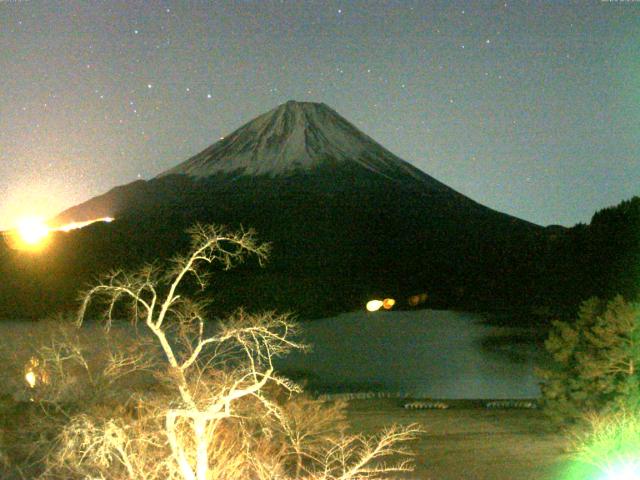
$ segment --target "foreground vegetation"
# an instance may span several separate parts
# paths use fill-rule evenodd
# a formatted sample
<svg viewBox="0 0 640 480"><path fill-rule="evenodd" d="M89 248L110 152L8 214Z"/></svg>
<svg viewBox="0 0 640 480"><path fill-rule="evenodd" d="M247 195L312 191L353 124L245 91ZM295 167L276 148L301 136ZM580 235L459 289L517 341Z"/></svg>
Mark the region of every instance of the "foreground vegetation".
<svg viewBox="0 0 640 480"><path fill-rule="evenodd" d="M82 306L76 318L58 318L39 324L36 336L15 341L5 338L0 345L4 366L0 373L0 472L1 478L79 479L83 478L207 480L216 479L343 479L404 478L412 469L407 442L428 439L440 447L420 443L419 476L437 474L439 478L540 478L540 467L555 475L564 454L583 469L569 478L586 480L603 472L607 475L640 471L640 404L637 392L640 385L640 307L619 297L609 301L594 299L584 302L575 322L555 322L546 344L556 363L552 368L541 371L544 410L548 418L564 427L564 438L545 430L545 421L537 412L518 415L481 411L407 412L385 400L371 400L359 410L340 402L324 402L305 397L300 386L275 372L273 360L293 350L307 348L297 340L297 325L290 316L268 312L252 314L240 310L216 324L206 321L207 301L190 294L208 285L207 265L229 269L251 257L263 262L269 247L256 241L253 232L230 232L210 226L197 226L191 230L192 243L188 255L175 257L167 266L148 265L134 272L120 270L109 273L82 295ZM398 420L397 425L382 429L368 420L381 418ZM476 457L465 459L465 450L476 452L483 446L486 466ZM477 430L456 431L456 425L479 421ZM438 462L449 463L459 470L438 470ZM130 320L126 328L113 320L124 316ZM443 427L442 434L432 434L435 423ZM513 420L513 429L505 429L504 418ZM101 323L90 322L100 314Z"/></svg>
<svg viewBox="0 0 640 480"><path fill-rule="evenodd" d="M640 347L640 304L627 301L619 295L607 302L594 297L582 303L577 319L573 322L555 322L545 345L556 363L550 368L538 370L542 381L543 404L547 414L573 440L570 449L580 469L570 475L571 479L588 479L603 475L607 478L640 478Z"/></svg>
<svg viewBox="0 0 640 480"><path fill-rule="evenodd" d="M415 457L415 471L393 477L400 479L459 480L566 480L562 475L570 464L571 458L566 449L568 445L567 439L550 425L543 412L537 409L487 409L471 402L449 402L449 409L405 409L397 399L351 400L345 412L351 430L369 434L378 430L388 422L403 424L417 423L424 432L414 445Z"/></svg>
<svg viewBox="0 0 640 480"><path fill-rule="evenodd" d="M570 423L580 422L586 416L595 412L602 413L618 411L622 408L634 408L640 399L638 393L640 386L640 305L625 301L620 295L609 301L592 298L582 303L577 319L571 322L555 322L546 343L547 350L553 355L554 365L550 368L537 371L543 381L542 390L546 410L557 422Z"/></svg>
<svg viewBox="0 0 640 480"><path fill-rule="evenodd" d="M209 330L205 324L205 303L184 294L187 282L204 289L208 278L203 266L217 263L227 270L252 255L263 261L269 247L256 241L253 232L229 232L210 226L196 226L191 230L192 242L188 255L175 257L167 268L149 265L136 272L116 271L104 276L98 284L83 294L83 302L75 325L58 318L51 338L39 337L28 359L7 344L2 384L10 388L3 398L1 452L4 477L55 479L95 478L114 479L180 479L184 480L301 478L310 479L374 479L412 469L403 443L415 439L420 430L414 425L391 426L372 436L345 433L343 404L328 405L304 397L299 386L274 372L273 359L293 349L305 348L295 339L296 325L289 316L269 312L257 315L240 311ZM95 302L102 303L104 329L101 341L83 342L81 327ZM126 329L113 337L110 332L115 315L126 314L138 333ZM394 461L382 461L394 453Z"/></svg>

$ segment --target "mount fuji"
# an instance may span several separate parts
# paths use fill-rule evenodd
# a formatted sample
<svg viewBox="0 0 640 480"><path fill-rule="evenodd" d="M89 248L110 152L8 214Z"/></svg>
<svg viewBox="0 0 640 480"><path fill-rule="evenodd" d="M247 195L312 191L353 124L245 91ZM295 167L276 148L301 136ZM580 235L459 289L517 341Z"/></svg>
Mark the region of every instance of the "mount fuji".
<svg viewBox="0 0 640 480"><path fill-rule="evenodd" d="M368 184L384 184L388 188L396 187L409 188L420 194L442 194L462 199L461 195L393 154L366 135L325 104L290 101L256 118L188 160L160 174L150 182L136 182L116 189L63 212L56 218L56 222L81 221L96 217L99 212L117 216L133 207L142 209L149 200L165 203L167 199L141 186L159 187L165 196L169 184L176 183L176 189L183 189L186 182L198 187L204 184L231 187L238 182L271 180L277 183L305 180L314 184L306 186L332 193L339 189L352 189ZM142 195L148 198L136 198L143 203L127 201L127 195Z"/></svg>
<svg viewBox="0 0 640 480"><path fill-rule="evenodd" d="M53 223L62 224L109 216L116 219L109 225L94 225L61 237L54 245L55 253L48 262L47 279L36 280L41 297L68 296L95 274L119 266L131 268L144 261L167 257L189 245L183 230L196 221L256 228L260 238L273 244L271 259L265 270L248 265L234 272L224 272L212 287L214 309L226 310L238 306L291 310L307 316L319 316L360 308L369 297L394 296L401 300L416 293L427 293L428 306L479 308L526 302L531 296L530 284L537 275L535 249L546 229L480 205L394 155L324 104L289 101L245 124L205 150L148 181L142 180L118 187L58 214Z"/></svg>

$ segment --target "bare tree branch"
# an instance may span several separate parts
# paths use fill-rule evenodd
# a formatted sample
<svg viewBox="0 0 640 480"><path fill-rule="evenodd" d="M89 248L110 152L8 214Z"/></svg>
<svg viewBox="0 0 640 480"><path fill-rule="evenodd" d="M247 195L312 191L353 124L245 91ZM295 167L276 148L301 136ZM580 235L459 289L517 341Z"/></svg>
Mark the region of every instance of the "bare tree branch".
<svg viewBox="0 0 640 480"><path fill-rule="evenodd" d="M64 440L68 446L58 464L69 466L72 460L88 466L83 472L94 477L108 466L118 469L118 478L209 480L213 478L306 478L310 480L376 479L387 473L410 470L410 463L405 460L386 465L382 460L390 456L405 457L409 452L397 445L414 439L419 430L413 425L388 429L377 437L345 436L329 426L342 407L330 408L307 402L297 415L274 399L273 392L290 397L302 390L297 384L275 373L274 358L308 347L297 340L298 327L291 317L270 312L252 315L240 309L224 321L205 329L207 301L193 300L184 290L184 280L190 276L202 290L210 279L206 269L214 265L227 270L253 256L262 264L266 261L270 246L257 242L254 230L229 231L222 227L197 224L189 230L192 245L188 254L174 257L166 270L150 264L135 272L115 271L101 278L98 284L84 293L77 320L81 326L93 301L103 303L105 325L109 329L120 307L128 308L130 322L143 322L162 352L165 368L149 364L146 356L135 353L111 355L104 370L106 378L116 381L135 370L151 369L167 388L166 392L156 396L152 407L143 403L137 410L152 412L138 420L164 432L167 441L158 443L157 436L137 434L125 424L104 422L98 423L84 417L70 424ZM139 454L152 455L151 448L167 451L167 457L151 466ZM312 428L304 412L312 412L319 421ZM72 433L81 431L84 436L80 444Z"/></svg>

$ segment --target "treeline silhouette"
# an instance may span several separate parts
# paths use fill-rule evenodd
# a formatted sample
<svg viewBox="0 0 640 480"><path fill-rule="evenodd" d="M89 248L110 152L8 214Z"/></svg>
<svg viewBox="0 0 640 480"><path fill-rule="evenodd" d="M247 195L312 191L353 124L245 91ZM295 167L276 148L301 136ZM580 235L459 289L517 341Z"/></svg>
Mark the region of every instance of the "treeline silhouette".
<svg viewBox="0 0 640 480"><path fill-rule="evenodd" d="M156 205L145 212L133 210L110 224L96 224L76 232L55 234L45 252L35 255L0 247L0 317L6 319L29 319L76 307L77 292L93 281L98 274L119 267L132 270L144 262L160 261L188 248L188 237L183 231L195 221L256 227L259 238L273 243L273 251L266 269L250 263L234 271L216 274L207 293L212 299L211 314L223 314L241 305L254 310L275 309L294 312L302 318L317 318L360 308L373 297L395 297L398 301L396 308L412 308L406 299L418 293L427 293L427 301L414 308L455 308L472 310L542 312L542 316L572 315L581 301L594 295L605 299L621 293L627 299L637 298L640 287L640 197L636 197L595 213L589 225L539 227L505 216L498 217L483 207L471 212L450 203L430 213L423 204L415 204L409 209L400 199L406 192L374 191L364 199L359 192L344 191L328 196L306 188L303 200L283 189L278 197L237 198L232 202L217 202L215 207L203 200L211 191L203 187L202 196L191 194L187 204Z"/></svg>

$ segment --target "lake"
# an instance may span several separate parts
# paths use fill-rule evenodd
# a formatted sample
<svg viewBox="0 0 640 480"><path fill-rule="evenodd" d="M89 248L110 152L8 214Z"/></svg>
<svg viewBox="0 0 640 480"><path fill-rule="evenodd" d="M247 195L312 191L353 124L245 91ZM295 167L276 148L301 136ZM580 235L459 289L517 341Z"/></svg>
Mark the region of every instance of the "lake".
<svg viewBox="0 0 640 480"><path fill-rule="evenodd" d="M339 389L345 391L381 390L414 396L448 399L519 399L540 397L540 388L533 369L547 362L544 349L530 329L486 325L479 314L449 311L422 310L418 311L378 312L357 312L326 319L303 322L303 340L313 346L310 353L296 352L278 361L276 365L286 371L303 373L312 379L313 383L327 389Z"/></svg>
<svg viewBox="0 0 640 480"><path fill-rule="evenodd" d="M450 311L421 310L411 311L354 312L325 319L301 322L303 340L313 346L310 353L295 352L277 361L276 365L281 371L294 377L301 373L311 379L309 390L346 391L384 391L395 394L446 399L518 399L539 397L540 391L534 368L546 363L547 359L540 341L536 342L534 332L528 329L486 325L479 314ZM2 338L0 352L17 365L24 365L32 353L28 346L53 336L57 322L2 322ZM100 344L97 339L101 331L94 323L83 326L82 338L89 343ZM124 336L130 327L125 324L120 327ZM11 373L18 381L22 381L22 373Z"/></svg>

